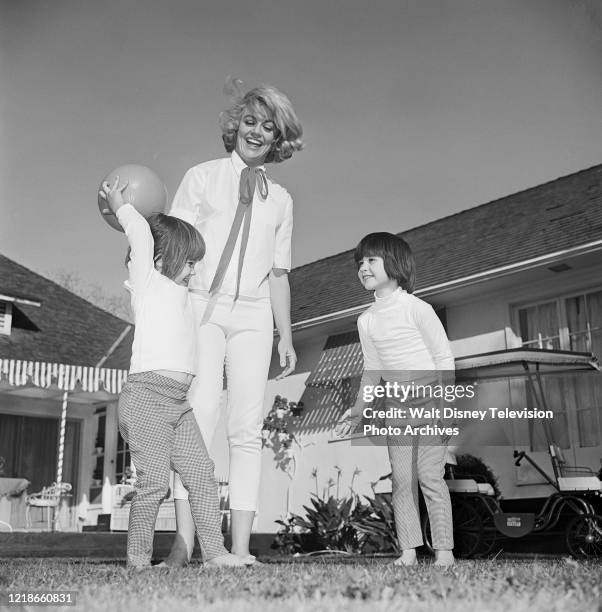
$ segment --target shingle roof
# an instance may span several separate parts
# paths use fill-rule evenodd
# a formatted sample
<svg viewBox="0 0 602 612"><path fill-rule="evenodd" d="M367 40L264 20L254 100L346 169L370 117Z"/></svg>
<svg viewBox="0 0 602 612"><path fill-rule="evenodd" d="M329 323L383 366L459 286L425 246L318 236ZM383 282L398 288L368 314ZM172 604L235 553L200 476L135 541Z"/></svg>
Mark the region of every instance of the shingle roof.
<svg viewBox="0 0 602 612"><path fill-rule="evenodd" d="M95 366L107 352L129 323L97 307L55 283L0 254L0 294L15 297L25 297L42 303L40 307L16 304L13 309L13 324L10 336L0 334L0 357L4 358L63 363L72 365ZM125 369L129 367L133 330L130 331L119 347L102 367Z"/></svg>
<svg viewBox="0 0 602 612"><path fill-rule="evenodd" d="M412 246L417 264L417 290L556 252L602 239L602 164L588 169L399 233ZM294 269L290 275L292 299L292 321L295 323L370 303L371 297L358 282L352 249Z"/></svg>

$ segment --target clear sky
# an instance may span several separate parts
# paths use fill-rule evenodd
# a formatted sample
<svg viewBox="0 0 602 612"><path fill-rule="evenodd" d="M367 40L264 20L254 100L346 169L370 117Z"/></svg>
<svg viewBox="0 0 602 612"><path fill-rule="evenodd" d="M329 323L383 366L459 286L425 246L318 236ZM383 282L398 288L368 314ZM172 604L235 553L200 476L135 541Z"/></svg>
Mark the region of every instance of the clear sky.
<svg viewBox="0 0 602 612"><path fill-rule="evenodd" d="M43 274L69 269L117 294L124 278L124 237L103 222L96 206L97 185L106 172L126 162L150 165L165 181L171 198L187 167L224 155L216 117L227 102L221 91L227 74L239 77L250 85L265 82L279 86L292 100L304 125L307 149L280 166L271 166L271 175L289 190L295 201L294 265L299 265L352 247L366 233L379 230L400 231L602 162L602 9L599 0L271 0L214 2L195 0L0 0L0 252Z"/></svg>

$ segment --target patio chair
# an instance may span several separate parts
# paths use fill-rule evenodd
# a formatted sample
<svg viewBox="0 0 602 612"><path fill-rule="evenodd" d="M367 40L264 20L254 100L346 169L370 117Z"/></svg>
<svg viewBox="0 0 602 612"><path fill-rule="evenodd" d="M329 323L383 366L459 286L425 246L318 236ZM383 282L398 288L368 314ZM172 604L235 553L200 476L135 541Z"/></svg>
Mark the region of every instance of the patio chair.
<svg viewBox="0 0 602 612"><path fill-rule="evenodd" d="M28 528L32 528L31 515L31 507L42 508L42 520L44 516L44 508L46 511L48 530L52 532L56 519L56 511L60 503L62 498L68 496L72 489L72 485L68 483L53 483L52 485L43 488L40 492L28 494L25 500L26 508L26 523Z"/></svg>

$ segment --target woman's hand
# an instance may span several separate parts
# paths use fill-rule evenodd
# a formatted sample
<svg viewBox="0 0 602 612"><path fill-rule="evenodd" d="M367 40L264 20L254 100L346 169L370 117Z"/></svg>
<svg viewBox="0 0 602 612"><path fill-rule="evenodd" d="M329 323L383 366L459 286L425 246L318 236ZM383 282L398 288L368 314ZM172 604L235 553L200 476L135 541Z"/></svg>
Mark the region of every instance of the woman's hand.
<svg viewBox="0 0 602 612"><path fill-rule="evenodd" d="M292 339L282 337L278 343L278 351L280 358L280 366L285 369L275 378L279 380L294 372L297 360L297 356L292 344Z"/></svg>
<svg viewBox="0 0 602 612"><path fill-rule="evenodd" d="M337 423L334 430L335 436L342 438L352 434L358 426L362 419L362 414L351 415L351 409L348 409L340 418Z"/></svg>
<svg viewBox="0 0 602 612"><path fill-rule="evenodd" d="M283 269L272 269L268 276L268 280L271 298L271 305L274 318L280 337L278 344L278 351L280 359L280 366L285 369L276 377L277 381L289 375L295 370L297 359L295 351L293 347L290 314L291 307L290 302L290 288L288 278L288 272Z"/></svg>
<svg viewBox="0 0 602 612"><path fill-rule="evenodd" d="M129 183L127 181L121 186L119 186L119 176L116 176L112 186L106 181L104 181L101 186L101 190L99 192L99 196L107 202L108 208L103 210L101 214L105 215L116 214L117 210L122 207L125 203L123 199L123 193L127 188Z"/></svg>

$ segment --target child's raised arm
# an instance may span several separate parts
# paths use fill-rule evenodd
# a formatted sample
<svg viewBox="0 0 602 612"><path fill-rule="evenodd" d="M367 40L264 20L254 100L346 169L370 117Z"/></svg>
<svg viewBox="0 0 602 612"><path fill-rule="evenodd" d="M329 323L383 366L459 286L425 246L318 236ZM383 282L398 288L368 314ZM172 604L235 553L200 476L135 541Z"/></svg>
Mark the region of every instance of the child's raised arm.
<svg viewBox="0 0 602 612"><path fill-rule="evenodd" d="M130 255L128 265L131 287L141 287L148 279L149 275L154 268L154 241L148 223L133 206L123 201L123 194L128 185L127 181L123 186L119 186L119 177L116 177L112 186L106 180L102 185L99 194L107 203L108 209L103 214L115 214L127 237L130 247Z"/></svg>
<svg viewBox="0 0 602 612"><path fill-rule="evenodd" d="M130 248L130 253L128 265L130 281L133 288L144 286L148 280L151 273L154 269L154 241L147 221L131 204L125 204L118 209L116 214L118 220L122 226L127 237Z"/></svg>

